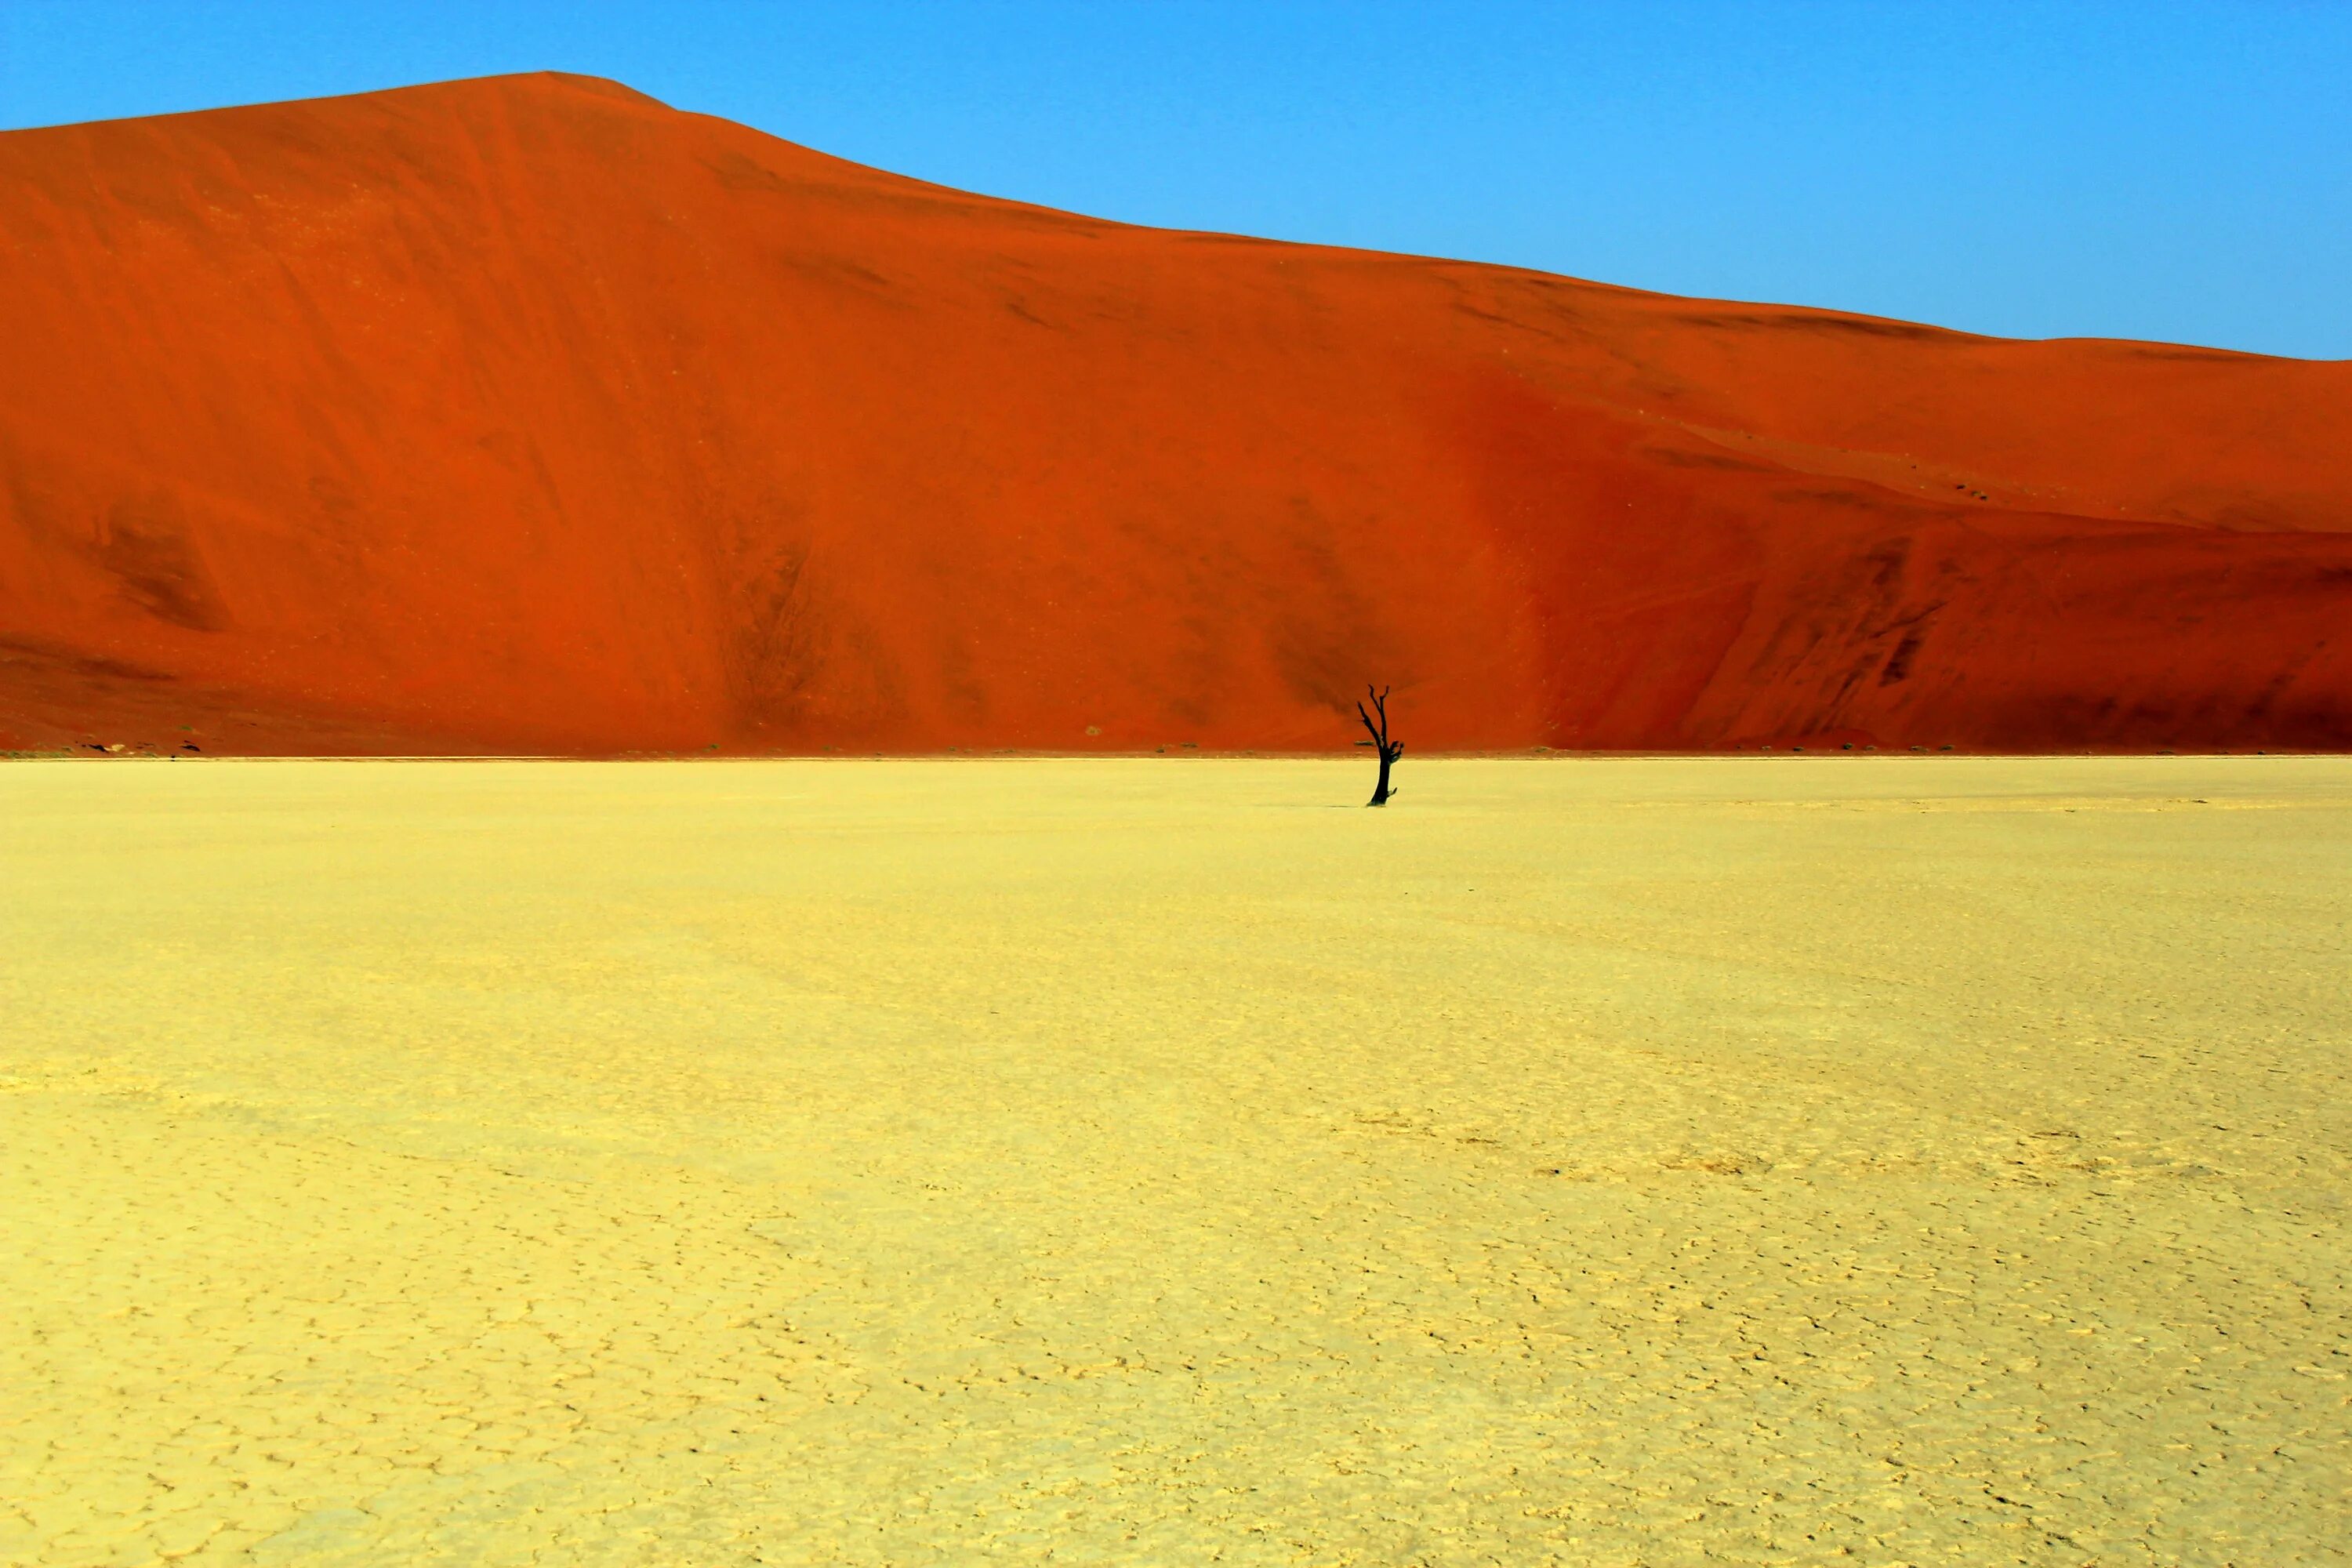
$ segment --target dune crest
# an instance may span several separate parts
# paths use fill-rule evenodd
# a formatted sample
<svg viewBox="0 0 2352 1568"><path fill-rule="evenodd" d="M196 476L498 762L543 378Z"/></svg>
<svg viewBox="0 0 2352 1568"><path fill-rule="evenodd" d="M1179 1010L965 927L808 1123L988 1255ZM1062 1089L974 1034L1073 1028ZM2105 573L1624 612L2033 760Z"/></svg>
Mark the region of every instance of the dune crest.
<svg viewBox="0 0 2352 1568"><path fill-rule="evenodd" d="M2114 341L2008 342L1820 310L1683 300L1487 266L1132 227L948 190L864 168L589 79L536 74L0 137L0 745L128 741L243 752L544 752L1347 747L1362 683L1393 685L1400 733L1416 748L1700 748L1794 742L2000 749L2352 747L2352 366Z"/></svg>

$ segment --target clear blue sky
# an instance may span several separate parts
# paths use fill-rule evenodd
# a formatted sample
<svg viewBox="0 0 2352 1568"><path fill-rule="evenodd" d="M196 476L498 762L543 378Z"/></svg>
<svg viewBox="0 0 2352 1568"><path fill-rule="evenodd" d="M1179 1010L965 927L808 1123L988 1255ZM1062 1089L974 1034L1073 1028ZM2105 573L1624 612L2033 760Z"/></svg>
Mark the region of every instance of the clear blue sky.
<svg viewBox="0 0 2352 1568"><path fill-rule="evenodd" d="M614 4L0 0L0 127L138 115L544 68L594 74L840 155L949 184L1136 222L1483 259L1687 294L1825 305L2013 336L2136 336L2318 358L2352 358L2352 2L2109 5L1569 4L1092 0L1072 4Z"/></svg>

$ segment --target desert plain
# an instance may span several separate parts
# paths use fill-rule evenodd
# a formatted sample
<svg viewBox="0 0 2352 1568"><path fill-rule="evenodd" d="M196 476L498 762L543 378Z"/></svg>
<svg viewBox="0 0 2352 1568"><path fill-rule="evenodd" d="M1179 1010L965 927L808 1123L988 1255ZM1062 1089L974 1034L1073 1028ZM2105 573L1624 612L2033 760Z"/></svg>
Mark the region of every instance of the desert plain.
<svg viewBox="0 0 2352 1568"><path fill-rule="evenodd" d="M1360 810L1370 767L1323 760L1173 758L678 763L51 761L0 767L0 1560L14 1564L1216 1563L2287 1564L2344 1561L2352 1534L2352 1250L2347 1247L2352 759L1845 757L1406 761L1392 809Z"/></svg>

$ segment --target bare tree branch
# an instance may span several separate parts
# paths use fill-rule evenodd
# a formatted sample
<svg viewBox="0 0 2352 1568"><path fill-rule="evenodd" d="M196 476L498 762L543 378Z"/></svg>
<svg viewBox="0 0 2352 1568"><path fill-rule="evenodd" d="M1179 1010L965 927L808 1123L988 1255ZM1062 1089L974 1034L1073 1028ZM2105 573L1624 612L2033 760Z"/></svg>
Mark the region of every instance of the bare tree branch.
<svg viewBox="0 0 2352 1568"><path fill-rule="evenodd" d="M1368 713L1361 700L1355 703L1360 719L1371 737L1370 741L1355 742L1360 746L1371 746L1377 749L1380 763L1376 790L1369 805L1375 806L1384 805L1396 793L1390 785L1391 766L1403 754L1403 744L1390 741L1388 734L1388 717L1385 705L1390 688L1376 689L1368 684L1367 692L1372 705L1372 711Z"/></svg>

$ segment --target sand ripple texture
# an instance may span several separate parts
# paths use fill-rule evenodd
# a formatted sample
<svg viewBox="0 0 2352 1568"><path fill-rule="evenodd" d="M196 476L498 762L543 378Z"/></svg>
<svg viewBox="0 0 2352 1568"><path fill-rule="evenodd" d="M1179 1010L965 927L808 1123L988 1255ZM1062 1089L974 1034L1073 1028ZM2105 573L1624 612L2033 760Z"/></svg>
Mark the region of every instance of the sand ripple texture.
<svg viewBox="0 0 2352 1568"><path fill-rule="evenodd" d="M2307 1564L2347 1561L2352 1529L2347 1226L2352 763L2311 759L1408 762L1396 807L1365 812L1366 766L1241 760L621 764L28 762L0 770L0 1562L17 1564L1740 1563Z"/></svg>

